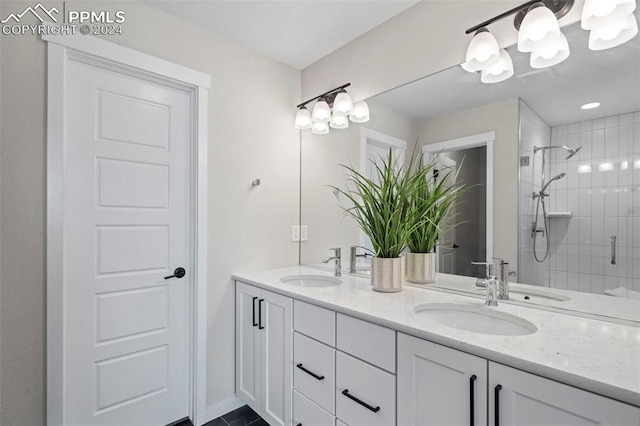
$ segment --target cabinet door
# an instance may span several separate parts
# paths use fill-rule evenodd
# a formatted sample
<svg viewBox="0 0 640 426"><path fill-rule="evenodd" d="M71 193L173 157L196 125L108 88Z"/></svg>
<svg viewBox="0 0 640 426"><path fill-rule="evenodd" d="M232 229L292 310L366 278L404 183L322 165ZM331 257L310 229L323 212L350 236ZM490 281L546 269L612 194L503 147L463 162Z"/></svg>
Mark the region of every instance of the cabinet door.
<svg viewBox="0 0 640 426"><path fill-rule="evenodd" d="M259 330L261 343L261 375L263 387L261 416L271 425L290 425L292 414L291 404L292 392L292 302L290 298L267 291L262 289L259 304L261 314L260 323L264 328Z"/></svg>
<svg viewBox="0 0 640 426"><path fill-rule="evenodd" d="M636 426L640 424L640 409L623 403L528 373L495 363L489 361L489 370L490 384L489 388L490 424L507 426L512 425L553 425L557 426L570 425L574 426L600 424L622 426ZM495 389L500 386L498 393Z"/></svg>
<svg viewBox="0 0 640 426"><path fill-rule="evenodd" d="M260 298L260 289L238 282L236 286L236 391L241 400L250 406L254 411L259 412L261 396L260 367L260 336L258 332L258 302Z"/></svg>
<svg viewBox="0 0 640 426"><path fill-rule="evenodd" d="M398 371L397 376L398 396L398 424L403 426L414 425L418 426L439 425L472 425L481 426L486 424L486 380L487 360L413 337L398 333Z"/></svg>

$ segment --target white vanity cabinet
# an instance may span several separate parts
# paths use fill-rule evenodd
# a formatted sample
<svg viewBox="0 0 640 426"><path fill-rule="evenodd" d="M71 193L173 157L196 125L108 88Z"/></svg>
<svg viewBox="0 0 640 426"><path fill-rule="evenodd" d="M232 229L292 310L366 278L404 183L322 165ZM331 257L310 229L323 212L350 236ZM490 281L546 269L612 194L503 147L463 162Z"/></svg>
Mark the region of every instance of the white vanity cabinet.
<svg viewBox="0 0 640 426"><path fill-rule="evenodd" d="M489 361L489 424L498 426L527 425L535 424L542 425L590 425L594 424L624 426L640 426L640 409L620 402L516 369Z"/></svg>
<svg viewBox="0 0 640 426"><path fill-rule="evenodd" d="M403 426L456 425L486 425L488 412L489 425L502 426L545 425L586 425L595 424L625 426L640 426L640 409L623 403L532 374L489 361L485 359L398 332L398 424Z"/></svg>
<svg viewBox="0 0 640 426"><path fill-rule="evenodd" d="M292 351L292 299L272 292L239 282L236 282L236 391L239 397L271 425L291 425L292 387L291 355Z"/></svg>
<svg viewBox="0 0 640 426"><path fill-rule="evenodd" d="M398 384L398 425L464 425L485 426L487 419L487 363L485 359L400 333L398 333Z"/></svg>

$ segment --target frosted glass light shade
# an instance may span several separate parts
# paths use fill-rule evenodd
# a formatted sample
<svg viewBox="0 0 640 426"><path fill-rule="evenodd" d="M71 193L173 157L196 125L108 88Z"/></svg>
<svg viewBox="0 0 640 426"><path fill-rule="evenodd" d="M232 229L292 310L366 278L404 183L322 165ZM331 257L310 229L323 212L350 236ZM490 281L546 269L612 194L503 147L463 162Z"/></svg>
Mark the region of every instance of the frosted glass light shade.
<svg viewBox="0 0 640 426"><path fill-rule="evenodd" d="M565 36L562 33L559 38L548 46L539 50L531 51L530 66L537 69L549 67L560 63L569 57L570 53L570 50L568 42Z"/></svg>
<svg viewBox="0 0 640 426"><path fill-rule="evenodd" d="M338 115L334 113L331 120L330 125L331 128L338 129L343 129L348 128L349 124L349 117L345 115Z"/></svg>
<svg viewBox="0 0 640 426"><path fill-rule="evenodd" d="M297 111L295 119L295 128L303 130L312 128L312 122L311 115L307 108L303 106Z"/></svg>
<svg viewBox="0 0 640 426"><path fill-rule="evenodd" d="M619 21L633 12L636 7L636 0L586 0L583 8L582 15L581 26L583 29L590 30L607 26Z"/></svg>
<svg viewBox="0 0 640 426"><path fill-rule="evenodd" d="M638 34L638 26L634 15L631 14L621 20L610 25L604 27L591 30L589 36L589 49L594 50L605 50L622 44L630 40Z"/></svg>
<svg viewBox="0 0 640 426"><path fill-rule="evenodd" d="M500 51L496 38L487 30L483 28L477 31L467 49L465 61L465 69L473 71L481 71L494 65L498 62L500 55Z"/></svg>
<svg viewBox="0 0 640 426"><path fill-rule="evenodd" d="M497 83L505 80L509 78L514 74L514 70L512 60L510 56L506 50L502 49L500 52L499 60L494 66L488 69L481 72L481 81L484 83Z"/></svg>
<svg viewBox="0 0 640 426"><path fill-rule="evenodd" d="M549 45L560 37L561 33L558 21L553 12L545 6L538 6L529 10L525 16L521 24L518 35L518 50L522 52L530 52L541 49Z"/></svg>
<svg viewBox="0 0 640 426"><path fill-rule="evenodd" d="M329 127L328 123L324 122L314 122L312 127L311 130L312 133L320 135L328 134L329 132Z"/></svg>
<svg viewBox="0 0 640 426"><path fill-rule="evenodd" d="M370 116L369 111L369 107L365 101L360 101L354 104L353 112L349 116L350 120L355 123L364 123L369 121Z"/></svg>
<svg viewBox="0 0 640 426"><path fill-rule="evenodd" d="M325 100L321 98L316 103L313 109L312 116L313 122L321 122L328 123L331 119L331 111L329 106Z"/></svg>
<svg viewBox="0 0 640 426"><path fill-rule="evenodd" d="M353 109L353 104L352 100L350 96L346 91L341 91L343 92L338 93L334 101L333 106L333 112L334 116L336 115L347 116L352 113Z"/></svg>

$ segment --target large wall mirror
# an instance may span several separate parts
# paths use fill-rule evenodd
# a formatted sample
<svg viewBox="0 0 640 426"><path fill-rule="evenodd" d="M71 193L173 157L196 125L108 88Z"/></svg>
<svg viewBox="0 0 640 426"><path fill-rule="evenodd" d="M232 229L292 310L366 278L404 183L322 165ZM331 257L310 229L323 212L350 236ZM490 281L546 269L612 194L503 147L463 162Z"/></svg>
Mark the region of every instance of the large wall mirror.
<svg viewBox="0 0 640 426"><path fill-rule="evenodd" d="M476 277L479 273L469 262L493 256L507 259L517 274L517 281L544 287L602 294L606 292L628 297L640 291L640 37L610 50L592 51L588 49L588 33L577 24L562 28L572 50L569 58L555 67L535 70L529 66L529 55L518 52L515 46L508 48L514 63L515 76L498 84L482 84L479 75L456 66L369 99L371 121L319 136L303 130L301 141L301 225L308 225L308 240L301 243L301 263L321 266L331 247L342 247L344 268L349 268L350 247L367 244L355 223L342 212L348 201L333 192L330 186L344 186L346 174L340 163L356 166L365 172L370 159L391 148L408 157L415 151L441 155L443 161L462 165L459 178L473 187L459 208L461 224L440 249L440 256L440 271ZM357 272L367 272L367 259L358 257ZM589 102L600 102L598 109L580 109Z"/></svg>

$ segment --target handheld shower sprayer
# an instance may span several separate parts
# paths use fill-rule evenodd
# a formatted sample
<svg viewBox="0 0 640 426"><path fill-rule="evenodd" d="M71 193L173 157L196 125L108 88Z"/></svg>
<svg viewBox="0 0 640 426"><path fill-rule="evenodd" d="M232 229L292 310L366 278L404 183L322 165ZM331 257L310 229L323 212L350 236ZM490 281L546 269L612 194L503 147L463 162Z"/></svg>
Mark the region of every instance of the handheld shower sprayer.
<svg viewBox="0 0 640 426"><path fill-rule="evenodd" d="M566 176L566 173L560 173L548 181L545 185L541 190L540 192L540 196L546 196L546 194L544 194L544 192L552 182L560 179Z"/></svg>

